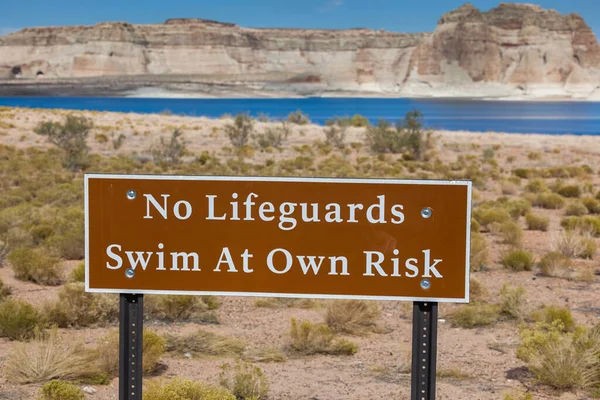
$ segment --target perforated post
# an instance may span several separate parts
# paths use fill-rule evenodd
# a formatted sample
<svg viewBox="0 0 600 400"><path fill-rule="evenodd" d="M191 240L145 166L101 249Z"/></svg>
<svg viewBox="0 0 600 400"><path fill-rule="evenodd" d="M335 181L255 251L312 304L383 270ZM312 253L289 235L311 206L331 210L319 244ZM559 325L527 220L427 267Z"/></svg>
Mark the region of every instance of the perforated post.
<svg viewBox="0 0 600 400"><path fill-rule="evenodd" d="M411 378L411 400L434 400L436 387L436 364L437 342L437 326L438 304L434 302L413 302L413 309L412 363Z"/></svg>
<svg viewBox="0 0 600 400"><path fill-rule="evenodd" d="M143 295L139 294L120 294L120 327L119 386L119 400L142 400L142 375L143 317Z"/></svg>

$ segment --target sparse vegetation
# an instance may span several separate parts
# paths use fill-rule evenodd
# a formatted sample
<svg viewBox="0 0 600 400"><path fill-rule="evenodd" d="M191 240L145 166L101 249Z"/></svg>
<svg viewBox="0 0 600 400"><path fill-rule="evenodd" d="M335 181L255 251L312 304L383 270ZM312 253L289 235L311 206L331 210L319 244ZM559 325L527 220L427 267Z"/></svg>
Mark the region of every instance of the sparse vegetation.
<svg viewBox="0 0 600 400"><path fill-rule="evenodd" d="M149 381L143 393L143 400L186 400L190 399L197 400L236 400L236 396L231 393L227 389L180 378L174 378L170 380L153 380Z"/></svg>
<svg viewBox="0 0 600 400"><path fill-rule="evenodd" d="M35 133L47 137L48 141L56 146L64 152L63 164L68 170L75 171L86 168L89 164L89 157L88 153L89 149L86 142L87 137L90 131L93 127L93 123L90 119L80 116L76 116L68 114L63 123L55 122L41 122L35 129Z"/></svg>
<svg viewBox="0 0 600 400"><path fill-rule="evenodd" d="M487 326L496 323L499 317L500 308L497 304L479 303L473 303L466 305L462 305L450 314L449 317L452 326L468 329Z"/></svg>
<svg viewBox="0 0 600 400"><path fill-rule="evenodd" d="M194 320L205 322L218 322L216 315L210 311L219 306L212 297L202 297L182 295L147 295L145 301L145 307L149 315L159 320L175 322Z"/></svg>
<svg viewBox="0 0 600 400"><path fill-rule="evenodd" d="M221 385L235 395L236 399L253 400L259 400L267 398L269 387L267 380L263 372L259 367L247 362L240 361L238 360L235 365L225 364L221 367L221 372L219 376L219 380Z"/></svg>
<svg viewBox="0 0 600 400"><path fill-rule="evenodd" d="M517 249L506 252L502 258L501 262L503 266L514 271L531 271L535 263L535 259L534 255L530 252L525 250Z"/></svg>
<svg viewBox="0 0 600 400"><path fill-rule="evenodd" d="M351 355L357 352L357 345L347 340L338 338L328 326L323 324L314 324L308 321L301 321L299 324L296 320L292 318L290 336L289 351L294 354L303 355L321 354L344 355Z"/></svg>
<svg viewBox="0 0 600 400"><path fill-rule="evenodd" d="M526 291L522 286L512 287L508 284L505 284L501 290L500 295L502 299L501 306L501 313L508 318L522 321L527 317L526 300Z"/></svg>
<svg viewBox="0 0 600 400"><path fill-rule="evenodd" d="M171 166L180 164L185 153L186 149L186 142L181 137L183 133L179 130L175 129L167 142L162 136L159 143L151 147L150 152L155 163L164 166Z"/></svg>
<svg viewBox="0 0 600 400"><path fill-rule="evenodd" d="M488 261L489 256L487 242L482 234L471 232L470 250L470 271L481 271L486 265Z"/></svg>
<svg viewBox="0 0 600 400"><path fill-rule="evenodd" d="M33 338L35 334L44 328L44 319L40 313L28 303L21 300L13 299L8 299L0 304L0 337L6 337L12 340L25 340Z"/></svg>
<svg viewBox="0 0 600 400"><path fill-rule="evenodd" d="M545 232L548 230L549 222L549 218L536 214L532 213L528 213L525 217L528 230L542 231Z"/></svg>
<svg viewBox="0 0 600 400"><path fill-rule="evenodd" d="M376 302L370 302L359 300L339 300L339 301L330 301L327 307L325 319L326 323L333 331L342 333L353 334L364 334L369 332L378 331L377 321L380 317L381 313L379 306Z"/></svg>
<svg viewBox="0 0 600 400"><path fill-rule="evenodd" d="M85 395L83 391L78 387L68 382L64 381L57 380L53 380L45 384L44 384L40 390L40 396L39 400L85 400Z"/></svg>
<svg viewBox="0 0 600 400"><path fill-rule="evenodd" d="M8 260L11 265L17 279L34 282L43 285L58 285L61 281L58 269L58 260L46 251L38 249L23 248L19 248L12 251L8 256Z"/></svg>
<svg viewBox="0 0 600 400"><path fill-rule="evenodd" d="M179 354L183 354L188 353L198 355L229 356L240 355L245 349L246 345L244 341L239 339L222 336L199 328L196 332L181 336L166 335L167 351Z"/></svg>
<svg viewBox="0 0 600 400"><path fill-rule="evenodd" d="M226 133L233 147L240 149L248 145L250 139L254 131L254 120L247 114L240 114L235 117L233 125L227 125L225 128Z"/></svg>

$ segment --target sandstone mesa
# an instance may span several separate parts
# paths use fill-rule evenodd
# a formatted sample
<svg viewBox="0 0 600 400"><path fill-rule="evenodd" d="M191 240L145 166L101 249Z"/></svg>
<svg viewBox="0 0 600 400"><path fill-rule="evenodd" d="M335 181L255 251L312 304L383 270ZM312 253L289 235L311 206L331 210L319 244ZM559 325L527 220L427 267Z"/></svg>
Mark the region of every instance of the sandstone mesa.
<svg viewBox="0 0 600 400"><path fill-rule="evenodd" d="M229 96L383 96L406 97L472 97L526 99L547 98L600 100L600 47L594 33L578 14L564 15L535 5L504 3L484 13L468 3L443 15L432 33L409 34L367 29L332 30L276 29L250 29L233 24L197 19L170 19L163 24L143 25L115 22L86 26L28 28L0 37L0 95L41 94L107 94L145 96Z"/></svg>

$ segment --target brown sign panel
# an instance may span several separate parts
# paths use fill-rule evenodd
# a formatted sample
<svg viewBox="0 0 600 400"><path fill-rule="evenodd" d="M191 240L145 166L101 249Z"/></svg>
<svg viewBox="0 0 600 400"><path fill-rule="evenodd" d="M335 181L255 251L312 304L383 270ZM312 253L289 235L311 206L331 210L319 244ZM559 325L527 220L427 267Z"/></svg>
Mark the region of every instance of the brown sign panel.
<svg viewBox="0 0 600 400"><path fill-rule="evenodd" d="M93 175L85 176L86 228L86 290L92 292L232 295L460 302L468 302L470 209L471 183L464 181L415 181L368 179L285 178Z"/></svg>

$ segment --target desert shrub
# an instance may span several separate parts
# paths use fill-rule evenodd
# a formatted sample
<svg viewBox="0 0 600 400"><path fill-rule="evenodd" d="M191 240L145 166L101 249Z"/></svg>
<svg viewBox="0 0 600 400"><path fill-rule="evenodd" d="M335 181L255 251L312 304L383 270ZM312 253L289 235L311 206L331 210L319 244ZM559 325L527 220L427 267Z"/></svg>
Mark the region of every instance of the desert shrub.
<svg viewBox="0 0 600 400"><path fill-rule="evenodd" d="M563 197L555 193L539 193L533 201L533 205L539 207L546 209L559 209L563 207L565 203L565 201Z"/></svg>
<svg viewBox="0 0 600 400"><path fill-rule="evenodd" d="M83 391L78 387L68 382L64 381L57 380L53 380L45 384L44 384L40 390L40 396L39 400L85 400L85 395Z"/></svg>
<svg viewBox="0 0 600 400"><path fill-rule="evenodd" d="M321 324L313 324L308 321L302 321L299 323L292 317L290 336L289 350L293 353L301 355L324 354L328 354L339 355L343 354L350 355L356 353L358 349L356 344L344 339L337 338L333 331L327 325Z"/></svg>
<svg viewBox="0 0 600 400"><path fill-rule="evenodd" d="M501 305L501 313L511 319L521 321L525 319L527 315L526 304L526 291L522 286L512 287L508 284L505 284L501 290L500 295L502 300Z"/></svg>
<svg viewBox="0 0 600 400"><path fill-rule="evenodd" d="M124 143L126 139L126 137L125 135L121 133L115 138L114 139L114 134L111 134L112 141L111 142L114 150L119 150L122 146Z"/></svg>
<svg viewBox="0 0 600 400"><path fill-rule="evenodd" d="M381 317L381 312L379 306L376 302L371 302L360 300L340 300L330 302L327 307L325 319L327 326L331 328L334 332L338 332L352 334L363 334L378 330L376 322Z"/></svg>
<svg viewBox="0 0 600 400"><path fill-rule="evenodd" d="M79 282L73 282L63 286L58 293L58 301L46 305L44 310L49 322L55 324L59 327L63 328L72 327L84 327L99 324L108 324L118 320L119 312L118 297L108 294L101 294L85 292L85 287L83 283Z"/></svg>
<svg viewBox="0 0 600 400"><path fill-rule="evenodd" d="M582 216L588 213L588 209L585 205L578 201L574 202L572 202L568 204L565 208L565 215L570 216Z"/></svg>
<svg viewBox="0 0 600 400"><path fill-rule="evenodd" d="M268 393L269 387L267 380L263 372L259 367L247 362L243 362L238 360L235 365L225 364L221 367L221 372L219 376L220 385L225 388L235 395L237 399L252 400L258 400L265 399Z"/></svg>
<svg viewBox="0 0 600 400"><path fill-rule="evenodd" d="M293 113L288 114L287 121L290 123L298 125L305 125L310 123L311 122L308 116L309 115L304 114L301 110L296 110L296 112L291 112Z"/></svg>
<svg viewBox="0 0 600 400"><path fill-rule="evenodd" d="M12 340L25 340L33 338L36 333L44 328L44 321L42 315L30 304L21 300L13 299L8 299L0 304L0 337L6 337Z"/></svg>
<svg viewBox="0 0 600 400"><path fill-rule="evenodd" d="M54 234L45 241L44 247L50 250L52 254L67 260L78 260L84 257L85 248L84 217L83 210L78 207L69 207L61 211L61 216L53 221L54 229Z"/></svg>
<svg viewBox="0 0 600 400"><path fill-rule="evenodd" d="M505 197L501 197L496 201L497 205L507 211L513 219L517 219L522 216L526 215L531 209L532 206L530 202L524 199L519 199L511 200Z"/></svg>
<svg viewBox="0 0 600 400"><path fill-rule="evenodd" d="M174 378L168 381L162 380L152 380L148 382L143 394L143 400L236 400L236 396L224 388L209 385L180 378Z"/></svg>
<svg viewBox="0 0 600 400"><path fill-rule="evenodd" d="M170 138L167 142L162 136L159 143L151 147L150 152L154 162L157 164L165 166L172 166L180 164L186 150L186 142L181 137L182 133L179 129L175 129L172 133Z"/></svg>
<svg viewBox="0 0 600 400"><path fill-rule="evenodd" d="M582 217L566 217L562 218L560 223L562 227L568 230L579 230L587 232L595 236L600 235L600 218L589 216Z"/></svg>
<svg viewBox="0 0 600 400"><path fill-rule="evenodd" d="M149 295L145 297L145 308L150 316L160 320L174 322L187 321L192 319L207 322L216 322L217 318L213 313L207 310L213 309L214 301L210 298L206 299L211 303L207 305L202 297L183 295Z"/></svg>
<svg viewBox="0 0 600 400"><path fill-rule="evenodd" d="M537 214L529 213L525 215L526 224L529 230L544 231L544 232L548 230L549 222L549 218Z"/></svg>
<svg viewBox="0 0 600 400"><path fill-rule="evenodd" d="M326 141L328 144L336 148L341 149L345 148L346 127L342 127L334 125L324 128Z"/></svg>
<svg viewBox="0 0 600 400"><path fill-rule="evenodd" d="M592 259L596 253L597 249L597 245L592 234L586 231L582 231L577 229L560 232L551 238L551 245L553 250L561 253L568 257L577 258Z"/></svg>
<svg viewBox="0 0 600 400"><path fill-rule="evenodd" d="M518 185L512 182L506 181L502 181L500 185L501 187L501 191L503 195L514 195L517 193L518 189Z"/></svg>
<svg viewBox="0 0 600 400"><path fill-rule="evenodd" d="M232 145L236 148L240 149L248 145L250 139L254 130L254 120L247 114L239 114L235 117L233 125L227 125L225 128L226 133Z"/></svg>
<svg viewBox="0 0 600 400"><path fill-rule="evenodd" d="M521 333L522 341L517 350L517 357L526 363L528 368L539 382L559 389L584 388L597 384L598 378L598 351L600 351L598 339L591 333L595 330L588 331L578 328L573 332L565 332L559 320L552 324L542 324L530 329L523 329Z"/></svg>
<svg viewBox="0 0 600 400"><path fill-rule="evenodd" d="M581 189L579 186L573 185L565 185L567 186L562 186L558 188L556 192L560 195L564 197L571 198L577 198L581 197Z"/></svg>
<svg viewBox="0 0 600 400"><path fill-rule="evenodd" d="M503 242L512 246L517 247L522 245L523 238L523 234L522 230L518 224L513 221L506 221L499 226L499 232L503 238Z"/></svg>
<svg viewBox="0 0 600 400"><path fill-rule="evenodd" d="M198 329L197 331L181 336L166 335L167 351L182 354L188 353L204 355L225 356L240 355L245 349L246 345L244 341L236 338L231 338L201 329Z"/></svg>
<svg viewBox="0 0 600 400"><path fill-rule="evenodd" d="M117 376L119 369L119 332L116 330L107 334L99 340L98 345L93 353L95 360L95 368L110 377ZM163 337L148 329L144 329L142 341L142 369L145 374L154 372L159 366L159 361L164 354L167 348L166 341Z"/></svg>
<svg viewBox="0 0 600 400"><path fill-rule="evenodd" d="M582 199L582 202L584 206L585 206L590 214L600 214L600 201L594 198L590 197L586 197Z"/></svg>
<svg viewBox="0 0 600 400"><path fill-rule="evenodd" d="M422 114L418 111L414 110L407 113L404 118L399 121L394 129L388 122L382 120L375 126L369 126L367 130L366 139L371 151L378 154L407 152L410 157L416 160L422 160L424 153L432 147L432 142L431 131L424 131Z"/></svg>
<svg viewBox="0 0 600 400"><path fill-rule="evenodd" d="M520 393L506 394L503 399L504 400L535 400L532 394L528 392L527 392L523 394Z"/></svg>
<svg viewBox="0 0 600 400"><path fill-rule="evenodd" d="M539 264L542 276L555 277L562 276L565 274L565 270L571 265L571 261L569 257L558 251L551 251L544 255L541 259Z"/></svg>
<svg viewBox="0 0 600 400"><path fill-rule="evenodd" d="M482 234L473 232L471 233L470 250L470 271L479 271L483 269L487 263L489 256L487 243L485 239Z"/></svg>
<svg viewBox="0 0 600 400"><path fill-rule="evenodd" d="M480 231L481 227L479 223L476 219L472 218L471 219L470 231L473 232L477 233Z"/></svg>
<svg viewBox="0 0 600 400"><path fill-rule="evenodd" d="M468 329L492 325L497 322L500 315L500 309L498 305L485 303L470 303L472 304L462 305L458 308L449 314L449 319L452 325L453 326Z"/></svg>
<svg viewBox="0 0 600 400"><path fill-rule="evenodd" d="M482 302L486 300L489 296L489 292L487 288L477 278L471 277L470 280L469 286L470 300L474 302Z"/></svg>
<svg viewBox="0 0 600 400"><path fill-rule="evenodd" d="M78 282L82 283L85 282L85 262L81 262L77 264L77 266L71 271L70 278L70 282Z"/></svg>
<svg viewBox="0 0 600 400"><path fill-rule="evenodd" d="M528 192L535 193L539 193L544 192L548 190L548 188L546 184L543 180L539 179L535 179L530 181L529 181L525 187L525 188Z"/></svg>
<svg viewBox="0 0 600 400"><path fill-rule="evenodd" d="M43 336L36 336L32 341L25 343L15 343L6 359L4 371L9 382L22 384L46 382L54 379L70 381L85 379L97 373L90 355L81 344L75 343L71 340L60 340L55 333Z"/></svg>
<svg viewBox="0 0 600 400"><path fill-rule="evenodd" d="M553 305L545 306L539 311L533 313L532 317L535 321L550 325L554 325L559 326L562 332L572 332L576 329L576 324L571 312L569 309ZM556 321L560 324L555 324Z"/></svg>
<svg viewBox="0 0 600 400"><path fill-rule="evenodd" d="M501 208L487 208L477 207L473 212L473 216L478 223L482 226L487 229L489 228L490 224L495 223L502 223L511 220L511 216L505 209Z"/></svg>
<svg viewBox="0 0 600 400"><path fill-rule="evenodd" d="M506 252L503 256L501 262L503 266L514 271L531 271L534 265L535 261L535 257L531 252L521 249L517 249Z"/></svg>
<svg viewBox="0 0 600 400"><path fill-rule="evenodd" d="M366 127L370 124L367 118L361 115L357 114L350 119L350 125L354 127Z"/></svg>
<svg viewBox="0 0 600 400"><path fill-rule="evenodd" d="M257 134L255 137L256 142L259 147L263 149L274 148L279 149L287 139L290 133L290 129L285 125L282 127L270 127L266 128L265 133Z"/></svg>
<svg viewBox="0 0 600 400"><path fill-rule="evenodd" d="M63 165L69 170L74 171L86 168L89 164L89 157L88 153L89 149L86 142L87 137L90 131L93 127L93 123L91 120L81 116L67 115L64 123L54 122L41 122L35 129L35 133L47 137L48 141L61 149L64 153Z"/></svg>
<svg viewBox="0 0 600 400"><path fill-rule="evenodd" d="M46 251L39 249L19 248L14 250L8 255L8 259L13 269L16 278L21 280L34 282L43 285L58 285L61 281L58 269L58 259L52 256Z"/></svg>

